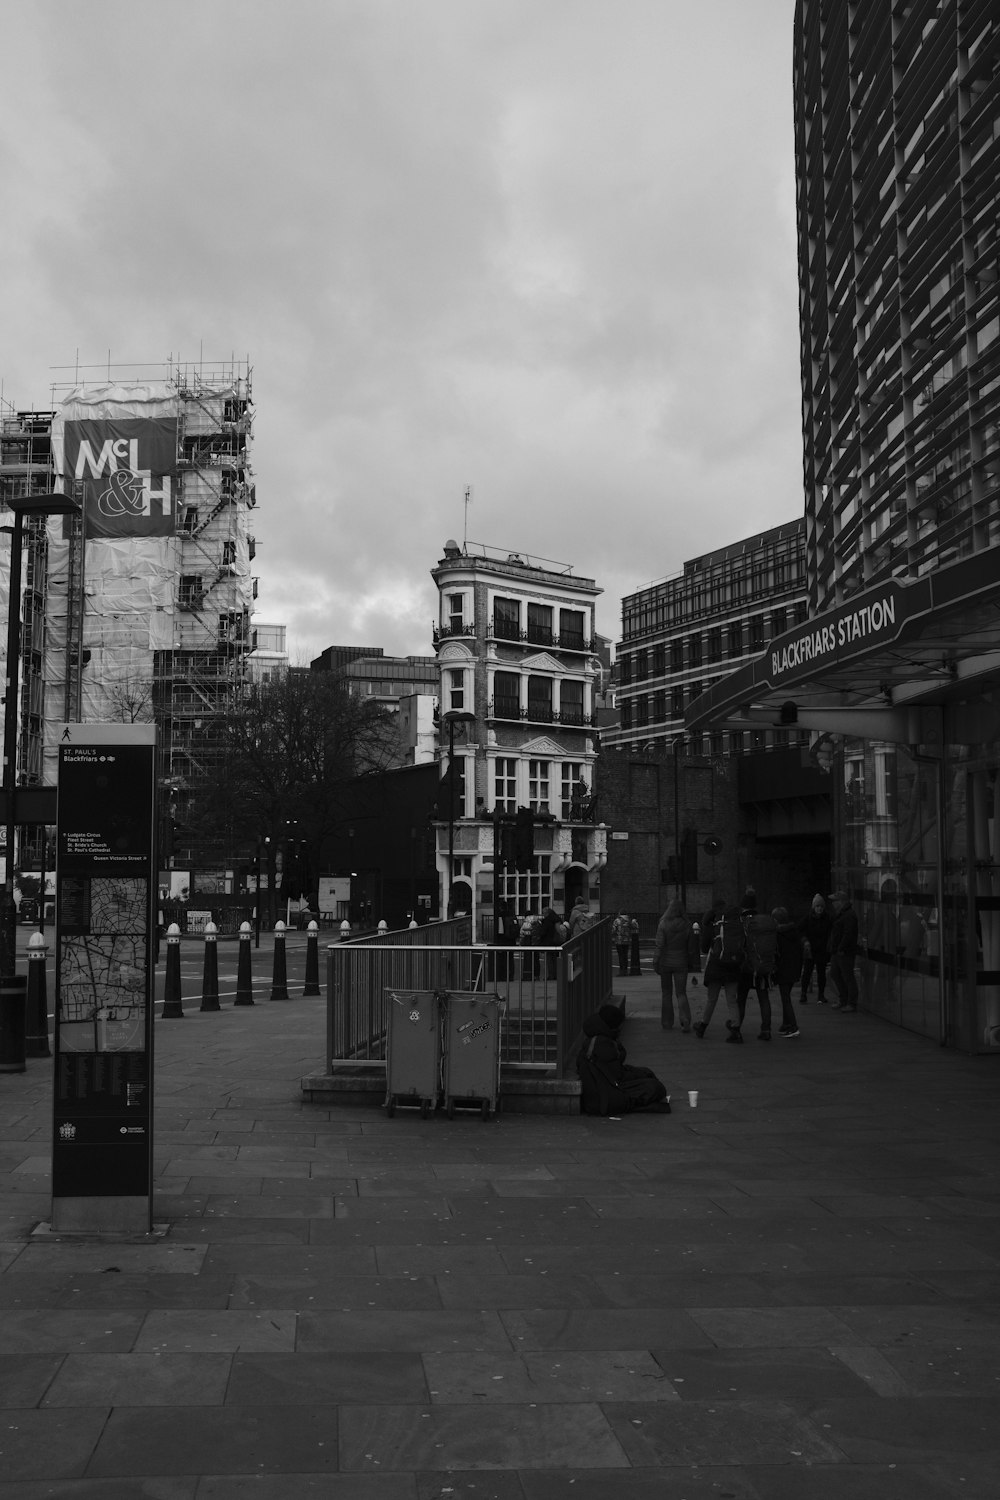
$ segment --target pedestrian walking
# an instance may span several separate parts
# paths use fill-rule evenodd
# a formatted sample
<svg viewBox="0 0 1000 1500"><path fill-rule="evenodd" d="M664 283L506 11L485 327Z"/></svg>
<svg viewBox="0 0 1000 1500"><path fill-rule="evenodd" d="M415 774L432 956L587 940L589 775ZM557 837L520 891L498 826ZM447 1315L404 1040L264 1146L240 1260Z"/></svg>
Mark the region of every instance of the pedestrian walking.
<svg viewBox="0 0 1000 1500"><path fill-rule="evenodd" d="M803 964L803 942L797 924L792 921L786 907L776 907L771 914L776 926L776 953L773 972L774 981L778 988L782 1010L782 1021L779 1036L785 1038L797 1037L800 1033L792 1003L792 988L801 975Z"/></svg>
<svg viewBox="0 0 1000 1500"><path fill-rule="evenodd" d="M706 912L701 925L701 947L707 958L703 976L705 991L705 1003L700 1020L691 1028L698 1039L704 1039L720 994L724 994L729 1018L727 1024L732 1038L734 1025L739 1036L738 992L740 973L740 956L743 944L739 909L721 902ZM728 916L729 930L739 935L739 945L735 954L725 949L723 931Z"/></svg>
<svg viewBox="0 0 1000 1500"><path fill-rule="evenodd" d="M741 917L745 939L738 993L739 1025L743 1025L750 989L756 990L762 1025L757 1040L771 1042L771 1007L769 985L777 953L777 929L772 915L758 911L758 898L755 890L750 886L744 893L741 903Z"/></svg>
<svg viewBox="0 0 1000 1500"><path fill-rule="evenodd" d="M621 910L615 918L612 924L612 942L617 951L619 963L619 972L621 976L627 976L629 969L629 953L631 941L632 924L627 911Z"/></svg>
<svg viewBox="0 0 1000 1500"><path fill-rule="evenodd" d="M690 968L701 966L696 952L692 963L693 926L684 911L681 902L676 898L671 900L660 919L656 930L654 968L660 977L661 991L661 1024L664 1029L673 1029L675 1020L674 1005L676 1000L678 1022L682 1032L687 1033L691 1030L691 1015L687 989L687 976Z"/></svg>
<svg viewBox="0 0 1000 1500"><path fill-rule="evenodd" d="M809 912L800 927L803 940L803 961L800 983L800 1003L807 1004L807 994L815 970L817 986L817 1003L827 1004L825 993L832 916L822 895L817 893L813 898Z"/></svg>
<svg viewBox="0 0 1000 1500"><path fill-rule="evenodd" d="M850 1013L856 1012L858 1007L858 988L855 970L859 938L859 926L857 913L845 892L841 890L831 894L830 901L833 911L829 950L830 958L830 973L840 999L831 1008Z"/></svg>
<svg viewBox="0 0 1000 1500"><path fill-rule="evenodd" d="M591 925L593 920L589 905L585 898L579 897L575 902L571 911L569 920L570 936L574 937Z"/></svg>

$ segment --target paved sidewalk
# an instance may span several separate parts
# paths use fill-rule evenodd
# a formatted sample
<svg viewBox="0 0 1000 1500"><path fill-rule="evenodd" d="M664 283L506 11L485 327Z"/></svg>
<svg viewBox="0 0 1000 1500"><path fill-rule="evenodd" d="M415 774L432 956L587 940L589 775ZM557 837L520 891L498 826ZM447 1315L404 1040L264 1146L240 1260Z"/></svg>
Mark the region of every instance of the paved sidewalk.
<svg viewBox="0 0 1000 1500"><path fill-rule="evenodd" d="M156 1219L167 1231L149 1242L32 1237L49 1213L51 1062L32 1059L25 1074L0 1076L0 1492L3 1500L246 1500L722 1500L993 1500L1000 1471L1000 1062L955 1055L868 1017L803 1006L799 1039L726 1046L718 1014L706 1039L660 1031L655 977L615 981L630 999L625 1045L668 1082L675 1113L617 1120L511 1115L489 1122L304 1105L298 1081L322 1065L325 1002L302 999L294 965L291 1001L269 1002L261 979L254 1008L232 1008L235 948L220 953L222 1012L201 1014L187 982L184 1020L156 1022Z"/></svg>

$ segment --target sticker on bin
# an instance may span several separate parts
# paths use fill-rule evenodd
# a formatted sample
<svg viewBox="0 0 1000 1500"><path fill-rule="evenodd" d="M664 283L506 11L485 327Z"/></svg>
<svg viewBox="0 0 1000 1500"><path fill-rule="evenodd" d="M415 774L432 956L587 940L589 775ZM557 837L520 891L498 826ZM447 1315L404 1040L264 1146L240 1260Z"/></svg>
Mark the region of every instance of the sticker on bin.
<svg viewBox="0 0 1000 1500"><path fill-rule="evenodd" d="M420 1011L416 1009L410 1011L409 1016L409 1020L412 1022L419 1022L421 1017Z"/></svg>
<svg viewBox="0 0 1000 1500"><path fill-rule="evenodd" d="M463 1045L469 1045L473 1038L491 1029L491 1022L487 1019L483 1019L477 1026L470 1022L457 1029L457 1034L462 1036Z"/></svg>

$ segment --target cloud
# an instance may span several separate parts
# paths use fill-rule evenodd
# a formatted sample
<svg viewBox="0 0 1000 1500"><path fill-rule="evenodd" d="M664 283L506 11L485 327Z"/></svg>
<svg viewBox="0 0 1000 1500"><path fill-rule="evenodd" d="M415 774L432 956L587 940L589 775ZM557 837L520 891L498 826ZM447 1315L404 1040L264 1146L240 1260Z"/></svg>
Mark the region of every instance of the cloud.
<svg viewBox="0 0 1000 1500"><path fill-rule="evenodd" d="M565 561L603 586L600 628L617 634L622 592L678 570L691 555L802 511L792 141L790 0L714 0L698 7L670 0L435 1L421 6L379 0L150 6L94 0L85 8L39 0L5 22L9 55L44 59L44 66L11 71L0 110L16 212L0 230L8 308L3 389L16 404L46 404L53 367L111 361L251 357L255 371L259 618L287 621L293 654L309 658L333 642L381 644L389 651L428 652L435 597L429 573L447 536L463 534L465 485L475 485L469 538Z"/></svg>

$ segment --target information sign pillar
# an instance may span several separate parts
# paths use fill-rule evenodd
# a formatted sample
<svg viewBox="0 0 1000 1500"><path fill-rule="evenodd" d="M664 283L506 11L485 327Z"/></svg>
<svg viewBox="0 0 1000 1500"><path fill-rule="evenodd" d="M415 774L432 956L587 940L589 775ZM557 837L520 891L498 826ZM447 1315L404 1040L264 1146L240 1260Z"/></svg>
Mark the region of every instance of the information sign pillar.
<svg viewBox="0 0 1000 1500"><path fill-rule="evenodd" d="M152 1227L153 1001L156 872L154 847L156 732L152 724L60 724L57 812L55 1028L52 1230L63 1233L147 1234Z"/></svg>

